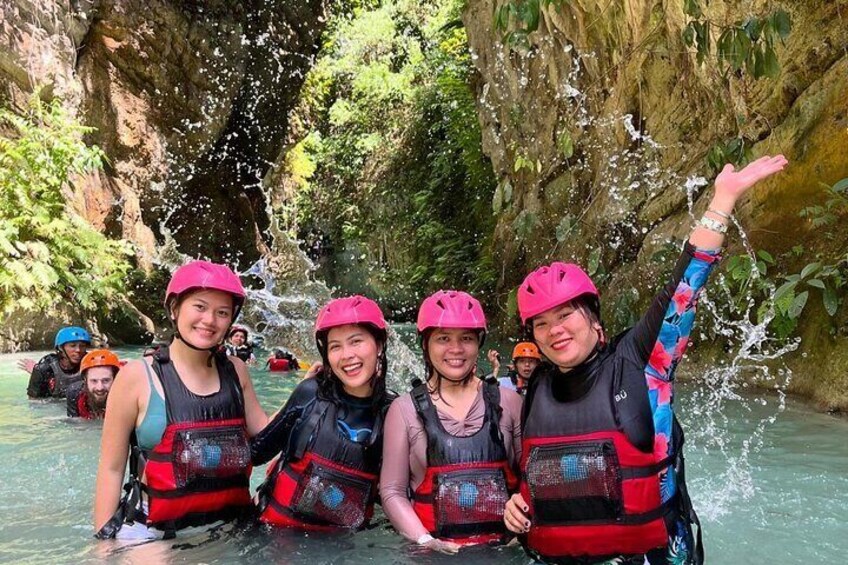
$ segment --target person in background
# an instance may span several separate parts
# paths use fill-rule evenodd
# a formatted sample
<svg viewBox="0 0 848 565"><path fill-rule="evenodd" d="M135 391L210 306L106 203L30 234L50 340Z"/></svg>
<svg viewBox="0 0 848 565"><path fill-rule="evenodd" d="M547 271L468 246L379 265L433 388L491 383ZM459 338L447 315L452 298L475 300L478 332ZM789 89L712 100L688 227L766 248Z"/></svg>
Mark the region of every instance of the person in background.
<svg viewBox="0 0 848 565"><path fill-rule="evenodd" d="M65 398L70 385L80 382L83 378L80 374L80 363L91 343L91 336L84 328L73 326L61 328L57 333L54 342L55 351L45 356L33 365L27 391L28 397L33 399L48 398ZM27 360L23 360L18 366L24 365Z"/></svg>
<svg viewBox="0 0 848 565"><path fill-rule="evenodd" d="M80 370L83 381L70 386L67 393L67 416L72 417L79 417L85 419L100 419L104 417L108 395L115 377L121 366L119 359L114 353L105 349L96 349L87 353L81 363Z"/></svg>
<svg viewBox="0 0 848 565"><path fill-rule="evenodd" d="M233 356L238 358L249 365L255 364L256 360L253 351L253 347L248 341L249 335L247 329L241 326L233 326L229 333L228 342L225 347L227 355Z"/></svg>
<svg viewBox="0 0 848 565"><path fill-rule="evenodd" d="M271 356L266 363L266 367L273 372L285 372L296 371L300 368L298 359L289 350L282 348L276 348Z"/></svg>
<svg viewBox="0 0 848 565"><path fill-rule="evenodd" d="M533 342L524 341L519 343L513 348L512 357L512 364L508 366L507 376L497 378L500 367L500 355L494 348L488 352L487 357L493 368L493 372L485 378L488 382L496 382L500 386L524 394L528 385L531 375L542 359L537 346Z"/></svg>

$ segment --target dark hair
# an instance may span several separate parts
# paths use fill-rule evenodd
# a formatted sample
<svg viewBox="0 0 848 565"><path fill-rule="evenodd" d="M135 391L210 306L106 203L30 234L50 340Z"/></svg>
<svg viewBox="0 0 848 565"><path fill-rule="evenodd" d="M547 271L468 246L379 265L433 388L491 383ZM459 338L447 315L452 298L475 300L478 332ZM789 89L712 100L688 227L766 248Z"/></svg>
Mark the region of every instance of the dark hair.
<svg viewBox="0 0 848 565"><path fill-rule="evenodd" d="M237 333L242 333L245 340L249 339L248 338L248 333L246 329L242 327L235 327L230 330L228 336L230 338Z"/></svg>
<svg viewBox="0 0 848 565"><path fill-rule="evenodd" d="M375 340L381 350L378 356L378 371L371 379L372 384L371 407L375 414L381 412L386 400L387 348L387 332L368 324L357 324L368 332ZM328 347L327 338L329 330L316 333L316 343L323 362L323 371L317 376L318 388L318 396L323 399L333 401L339 401L343 388L343 384L340 378L333 372L328 359Z"/></svg>

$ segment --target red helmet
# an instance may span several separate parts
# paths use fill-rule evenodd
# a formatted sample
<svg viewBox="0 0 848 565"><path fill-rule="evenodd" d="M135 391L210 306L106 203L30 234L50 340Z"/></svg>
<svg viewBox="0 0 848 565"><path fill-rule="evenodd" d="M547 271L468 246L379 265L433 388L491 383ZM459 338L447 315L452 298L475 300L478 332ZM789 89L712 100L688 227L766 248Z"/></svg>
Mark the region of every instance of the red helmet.
<svg viewBox="0 0 848 565"><path fill-rule="evenodd" d="M386 331L386 323L382 312L375 301L360 295L331 300L320 310L315 323L315 333L325 331L331 328L349 324L369 324L380 330Z"/></svg>
<svg viewBox="0 0 848 565"><path fill-rule="evenodd" d="M171 300L190 290L200 289L217 290L231 294L234 299L234 312L233 319L235 320L244 302L245 296L244 289L239 278L228 266L201 260L194 260L180 267L174 272L168 285L164 305L168 308Z"/></svg>
<svg viewBox="0 0 848 565"><path fill-rule="evenodd" d="M487 329L485 315L479 301L466 292L451 290L440 290L425 299L419 309L417 321L417 329L419 333L431 328L448 328L480 330L484 333Z"/></svg>
<svg viewBox="0 0 848 565"><path fill-rule="evenodd" d="M548 266L542 266L528 275L519 287L517 295L518 308L522 322L526 324L529 319L541 313L586 294L599 297L597 289L589 276L578 265L555 262Z"/></svg>

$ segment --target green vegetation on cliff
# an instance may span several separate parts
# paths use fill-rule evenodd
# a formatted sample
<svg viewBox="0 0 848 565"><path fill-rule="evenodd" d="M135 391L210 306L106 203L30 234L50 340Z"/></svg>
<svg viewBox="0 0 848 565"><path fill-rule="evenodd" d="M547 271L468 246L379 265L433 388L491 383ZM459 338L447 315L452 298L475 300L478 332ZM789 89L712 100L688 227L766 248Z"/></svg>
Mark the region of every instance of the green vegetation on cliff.
<svg viewBox="0 0 848 565"><path fill-rule="evenodd" d="M104 156L98 148L86 145L81 138L92 130L81 125L65 111L57 100L45 104L35 94L23 116L0 108L0 314L7 314L16 309L50 311L60 304L71 304L75 310L89 313L102 312L119 303L125 292L125 277L131 268L127 260L129 249L124 242L111 240L93 228L73 211L67 200L69 195L68 184L74 176L90 173L102 167Z"/></svg>
<svg viewBox="0 0 848 565"><path fill-rule="evenodd" d="M306 81L300 113L306 133L286 161L299 186L295 209L287 210L285 223L310 243L321 235L325 256L318 256L326 281L350 291L366 292L387 302L396 311L414 307L424 292L447 286L466 288L487 297L496 281L489 248L494 224L490 204L495 185L491 165L483 153L472 85L472 66L464 29L458 22L458 3L451 1L392 0L364 5L331 23L322 54Z"/></svg>

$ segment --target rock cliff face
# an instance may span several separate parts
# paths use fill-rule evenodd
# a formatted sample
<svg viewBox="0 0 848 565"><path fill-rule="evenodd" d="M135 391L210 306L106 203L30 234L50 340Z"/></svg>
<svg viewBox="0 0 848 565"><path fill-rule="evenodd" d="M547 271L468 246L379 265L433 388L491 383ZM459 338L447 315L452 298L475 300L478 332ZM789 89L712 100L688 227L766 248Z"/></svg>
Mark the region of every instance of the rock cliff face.
<svg viewBox="0 0 848 565"><path fill-rule="evenodd" d="M23 107L32 90L40 85L43 98L58 96L77 113L82 123L97 128L89 140L104 149L110 164L96 177L79 181L72 196L77 211L111 236L124 238L136 244L138 264L148 269L166 244L183 254L227 261L243 269L272 248L272 219L262 182L283 151L288 128L287 117L318 47L325 20L326 0L285 0L234 2L103 0L72 0L66 3L43 0L0 0L0 102ZM296 256L296 247L278 240L276 252ZM306 263L289 271L305 278Z"/></svg>
<svg viewBox="0 0 848 565"><path fill-rule="evenodd" d="M754 247L778 254L800 243L813 253L834 245L845 249L848 218L841 217L832 232L844 234L826 243L798 213L802 207L822 200L819 181L831 184L848 175L848 25L848 2L784 2L793 22L790 37L776 49L782 70L776 79L753 79L741 73L722 72L713 51L701 65L681 37L687 22L682 2L639 0L620 2L569 0L543 8L538 31L529 34L529 49L509 51L492 19L502 0L469 0L463 16L479 77L478 108L486 150L512 198L500 214L495 239L496 261L505 265L500 286L504 293L515 286L526 272L544 260L570 258L586 264L594 249L600 265L615 265L605 286L611 294L635 287L644 301L655 287L658 266L650 260L671 239L683 240L692 225L683 181L692 174L712 177L704 158L713 145L739 136L752 146L754 155L784 152L792 163L788 171L758 189L737 211ZM801 349L816 355L798 356L789 364L797 369L794 384L827 405L848 407L848 372L845 368L846 335L812 330L824 321L811 307ZM775 8L766 2L703 2L706 18L721 26ZM825 389L808 384L828 359L839 373ZM693 194L695 217L705 208L710 190L696 189Z"/></svg>

